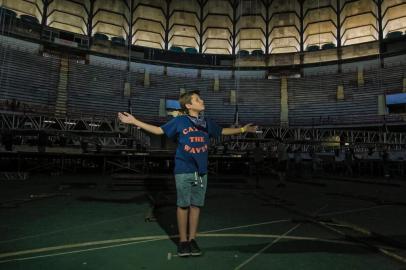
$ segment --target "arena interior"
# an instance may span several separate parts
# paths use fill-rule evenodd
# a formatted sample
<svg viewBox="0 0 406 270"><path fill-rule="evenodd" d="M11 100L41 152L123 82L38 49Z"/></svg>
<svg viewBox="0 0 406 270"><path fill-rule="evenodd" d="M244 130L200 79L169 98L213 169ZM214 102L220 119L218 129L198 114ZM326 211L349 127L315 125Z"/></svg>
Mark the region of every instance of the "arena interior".
<svg viewBox="0 0 406 270"><path fill-rule="evenodd" d="M0 0L0 269L124 269L301 269L353 269L400 270L406 268L406 0ZM203 255L181 258L178 252L177 204L174 171L176 139L153 135L136 126L124 124L117 117L117 112L126 112L147 123L160 126L179 115L179 96L190 91L198 91L205 104L204 119L211 119L223 128L241 128L250 123L258 126L258 131L211 138L209 146L206 204L202 207L197 239Z"/></svg>

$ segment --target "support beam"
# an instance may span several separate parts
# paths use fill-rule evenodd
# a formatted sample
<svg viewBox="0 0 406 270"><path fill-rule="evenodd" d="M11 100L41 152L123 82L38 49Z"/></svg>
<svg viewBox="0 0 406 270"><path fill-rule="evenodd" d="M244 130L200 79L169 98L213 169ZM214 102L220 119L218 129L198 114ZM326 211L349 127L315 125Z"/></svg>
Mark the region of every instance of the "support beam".
<svg viewBox="0 0 406 270"><path fill-rule="evenodd" d="M130 16L128 25L129 27L128 35L127 36L127 40L128 56L127 71L130 72L131 70L131 55L132 47L133 31L133 27L134 9L134 0L129 0L129 10ZM129 82L129 77L128 80Z"/></svg>
<svg viewBox="0 0 406 270"><path fill-rule="evenodd" d="M200 10L199 17L200 28L199 29L199 47L198 49L199 53L203 53L203 36L204 32L203 28L203 24L205 20L204 17L204 8L208 1L209 0L200 0L199 3Z"/></svg>
<svg viewBox="0 0 406 270"><path fill-rule="evenodd" d="M337 8L336 12L337 18L337 30L336 34L337 38L336 37L337 45L337 50L338 68L338 73L341 73L342 71L342 66L341 62L342 58L342 49L341 30L341 10L342 12L341 5L341 1L339 0L336 1Z"/></svg>
<svg viewBox="0 0 406 270"><path fill-rule="evenodd" d="M170 29L169 25L170 17L170 8L171 0L166 0L166 8L165 19L166 23L165 28L165 41L164 39L165 46L165 50L168 50L169 48L169 33Z"/></svg>
<svg viewBox="0 0 406 270"><path fill-rule="evenodd" d="M92 44L93 28L94 6L94 4L95 0L90 0L90 7L88 12L87 29L87 35L89 39L89 46L93 45Z"/></svg>
<svg viewBox="0 0 406 270"><path fill-rule="evenodd" d="M266 9L266 13L265 24L266 24L265 29L265 54L268 55L269 53L269 45L270 34L269 29L270 17L269 12L270 2L266 0L264 4Z"/></svg>
<svg viewBox="0 0 406 270"><path fill-rule="evenodd" d="M300 51L300 66L302 67L304 63L304 0L299 0L300 8L300 27L299 31ZM302 78L304 75L303 68L300 69L301 75Z"/></svg>
<svg viewBox="0 0 406 270"><path fill-rule="evenodd" d="M232 28L233 26L232 33L232 55L236 55L236 37L237 13L237 9L239 1L238 0L234 0L231 2L232 6L233 17L232 24Z"/></svg>
<svg viewBox="0 0 406 270"><path fill-rule="evenodd" d="M46 25L47 20L48 16L48 9L49 5L52 1L47 0L43 0L43 4L42 17L41 26L43 29Z"/></svg>
<svg viewBox="0 0 406 270"><path fill-rule="evenodd" d="M378 34L379 40L379 52L380 64L381 68L384 68L384 59L382 56L383 52L384 54L383 41L383 32L382 19L383 21L382 12L382 4L383 0L376 0L377 7L378 13ZM374 2L375 4L375 1Z"/></svg>

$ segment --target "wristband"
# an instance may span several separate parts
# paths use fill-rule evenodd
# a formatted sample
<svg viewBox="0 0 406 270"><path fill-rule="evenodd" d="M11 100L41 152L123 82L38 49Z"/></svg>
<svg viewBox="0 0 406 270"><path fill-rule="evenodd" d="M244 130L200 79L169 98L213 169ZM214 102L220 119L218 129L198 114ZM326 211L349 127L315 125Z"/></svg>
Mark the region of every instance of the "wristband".
<svg viewBox="0 0 406 270"><path fill-rule="evenodd" d="M243 127L240 128L241 133L245 133L246 129Z"/></svg>

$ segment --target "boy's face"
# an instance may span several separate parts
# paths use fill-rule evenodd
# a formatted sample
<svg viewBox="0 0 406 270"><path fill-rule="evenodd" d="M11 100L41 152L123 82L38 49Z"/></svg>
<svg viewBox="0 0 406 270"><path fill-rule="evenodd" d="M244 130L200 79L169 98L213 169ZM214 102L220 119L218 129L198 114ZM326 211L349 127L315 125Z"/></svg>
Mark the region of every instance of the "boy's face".
<svg viewBox="0 0 406 270"><path fill-rule="evenodd" d="M191 111L191 110L194 111L199 112L204 111L205 107L204 102L200 97L199 95L195 94L193 94L191 98L191 104L187 104L185 105L188 110Z"/></svg>

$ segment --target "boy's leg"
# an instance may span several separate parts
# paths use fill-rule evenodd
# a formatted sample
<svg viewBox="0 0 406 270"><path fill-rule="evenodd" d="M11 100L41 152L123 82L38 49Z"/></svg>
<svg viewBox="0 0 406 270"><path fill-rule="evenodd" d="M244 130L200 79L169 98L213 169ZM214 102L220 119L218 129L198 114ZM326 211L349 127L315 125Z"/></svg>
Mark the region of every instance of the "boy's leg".
<svg viewBox="0 0 406 270"><path fill-rule="evenodd" d="M185 208L177 207L177 216L178 228L180 240L180 242L184 242L187 241L187 226L188 218L189 208Z"/></svg>
<svg viewBox="0 0 406 270"><path fill-rule="evenodd" d="M189 241L196 238L196 234L198 226L199 221L200 209L200 208L195 206L191 206L190 208L189 215Z"/></svg>
<svg viewBox="0 0 406 270"><path fill-rule="evenodd" d="M198 178L200 179L197 184L193 185L192 190L191 204L189 214L189 240L191 252L191 256L201 256L202 252L199 246L195 240L197 232L199 221L200 211L200 207L204 207L205 196L207 185L207 174Z"/></svg>
<svg viewBox="0 0 406 270"><path fill-rule="evenodd" d="M178 227L180 242L184 242L187 241L187 227L189 211L191 192L191 180L193 180L193 174L175 174L176 185L177 191L177 217Z"/></svg>
<svg viewBox="0 0 406 270"><path fill-rule="evenodd" d="M200 212L200 208L204 206L205 201L205 197L207 186L207 174L202 176L201 176L196 184L192 186L191 195L192 193L191 200L191 204L189 214L189 240L195 239L198 227L199 221Z"/></svg>

